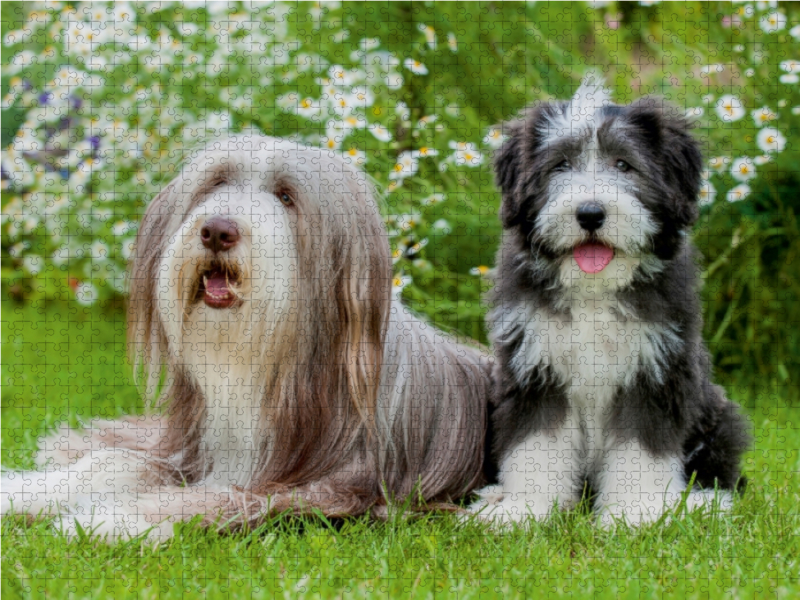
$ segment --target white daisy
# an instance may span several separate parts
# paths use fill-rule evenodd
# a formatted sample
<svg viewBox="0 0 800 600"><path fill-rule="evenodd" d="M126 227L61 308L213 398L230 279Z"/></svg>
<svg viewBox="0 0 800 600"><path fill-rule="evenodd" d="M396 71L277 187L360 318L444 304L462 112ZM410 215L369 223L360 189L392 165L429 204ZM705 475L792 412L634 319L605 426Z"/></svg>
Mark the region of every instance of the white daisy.
<svg viewBox="0 0 800 600"><path fill-rule="evenodd" d="M422 147L417 150L411 153L413 158L424 158L437 156L439 154L437 150L427 147Z"/></svg>
<svg viewBox="0 0 800 600"><path fill-rule="evenodd" d="M713 203L716 197L716 190L712 183L707 180L702 183L699 193L698 200L700 205L705 205Z"/></svg>
<svg viewBox="0 0 800 600"><path fill-rule="evenodd" d="M502 145L506 138L506 136L502 133L502 129L499 127L491 127L483 139L483 143L493 149L497 149Z"/></svg>
<svg viewBox="0 0 800 600"><path fill-rule="evenodd" d="M437 41L435 30L432 26L427 26L423 24L419 24L419 29L425 34L426 42L431 49L436 49Z"/></svg>
<svg viewBox="0 0 800 600"><path fill-rule="evenodd" d="M740 157L733 161L731 168L731 174L733 178L740 182L746 182L752 179L756 174L756 170L752 160L750 157Z"/></svg>
<svg viewBox="0 0 800 600"><path fill-rule="evenodd" d="M366 85L353 88L351 92L351 96L355 105L359 108L364 109L371 107L374 103L375 99L373 94Z"/></svg>
<svg viewBox="0 0 800 600"><path fill-rule="evenodd" d="M296 110L298 115L308 119L312 119L316 117L321 113L321 109L317 101L310 98L304 98L298 102Z"/></svg>
<svg viewBox="0 0 800 600"><path fill-rule="evenodd" d="M415 74L420 75L427 75L428 71L427 67L422 63L418 61L411 58L409 58L404 61L404 66Z"/></svg>
<svg viewBox="0 0 800 600"><path fill-rule="evenodd" d="M452 232L452 227L448 221L444 219L439 219L432 224L432 229L443 235L446 235Z"/></svg>
<svg viewBox="0 0 800 600"><path fill-rule="evenodd" d="M388 142L392 140L392 136L390 132L383 126L379 124L373 124L368 127L369 130L376 139L382 142Z"/></svg>
<svg viewBox="0 0 800 600"><path fill-rule="evenodd" d="M448 33L448 46L452 52L457 52L458 48L458 42L456 37L454 33L450 32L452 33Z"/></svg>
<svg viewBox="0 0 800 600"><path fill-rule="evenodd" d="M81 283L76 286L74 292L78 303L84 306L90 306L98 299L98 290L92 283Z"/></svg>
<svg viewBox="0 0 800 600"><path fill-rule="evenodd" d="M742 183L729 190L727 194L726 198L728 202L737 202L743 200L751 193L751 189L748 184Z"/></svg>
<svg viewBox="0 0 800 600"><path fill-rule="evenodd" d="M786 16L783 13L776 12L763 16L760 22L761 28L767 33L773 33L781 30L785 28L787 20Z"/></svg>
<svg viewBox="0 0 800 600"><path fill-rule="evenodd" d="M766 106L752 112L752 116L756 126L761 127L774 120L777 118L777 114L772 111Z"/></svg>
<svg viewBox="0 0 800 600"><path fill-rule="evenodd" d="M730 122L736 121L742 118L745 114L745 110L740 99L732 95L725 95L718 99L715 108L717 114L723 121Z"/></svg>
<svg viewBox="0 0 800 600"><path fill-rule="evenodd" d="M800 60L791 59L780 62L780 68L788 73L792 73L796 74L800 73Z"/></svg>
<svg viewBox="0 0 800 600"><path fill-rule="evenodd" d="M730 158L725 156L718 156L720 157L715 157L709 160L709 168L718 173L724 172L726 166L730 163Z"/></svg>
<svg viewBox="0 0 800 600"><path fill-rule="evenodd" d="M400 154L389 176L390 180L404 179L415 174L418 170L419 166L418 160L413 156L413 152L404 151Z"/></svg>
<svg viewBox="0 0 800 600"><path fill-rule="evenodd" d="M373 50L380 46L380 40L377 38L364 38L359 42L359 46L361 50L365 52Z"/></svg>
<svg viewBox="0 0 800 600"><path fill-rule="evenodd" d="M403 288L405 287L413 281L412 277L407 275L398 275L393 278L392 285L392 294L395 299L398 299L401 295Z"/></svg>
<svg viewBox="0 0 800 600"><path fill-rule="evenodd" d="M465 165L471 167L476 167L482 164L483 160L483 156L481 153L473 143L465 142L450 142L450 147L455 150L454 154L451 157L457 165Z"/></svg>
<svg viewBox="0 0 800 600"><path fill-rule="evenodd" d="M362 151L354 147L352 147L341 154L346 162L353 165L360 166L366 163L367 159L366 154Z"/></svg>
<svg viewBox="0 0 800 600"><path fill-rule="evenodd" d="M786 139L782 133L774 128L764 128L757 134L757 146L764 152L782 152L786 145Z"/></svg>

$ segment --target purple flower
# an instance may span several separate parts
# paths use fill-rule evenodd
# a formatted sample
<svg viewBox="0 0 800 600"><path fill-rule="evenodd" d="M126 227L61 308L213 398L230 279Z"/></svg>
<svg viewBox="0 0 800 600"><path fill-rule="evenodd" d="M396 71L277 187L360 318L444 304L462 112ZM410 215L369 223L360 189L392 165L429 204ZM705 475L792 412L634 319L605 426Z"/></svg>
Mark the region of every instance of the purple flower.
<svg viewBox="0 0 800 600"><path fill-rule="evenodd" d="M43 92L43 93L39 95L38 102L43 105L47 105L49 101L50 95L48 92Z"/></svg>

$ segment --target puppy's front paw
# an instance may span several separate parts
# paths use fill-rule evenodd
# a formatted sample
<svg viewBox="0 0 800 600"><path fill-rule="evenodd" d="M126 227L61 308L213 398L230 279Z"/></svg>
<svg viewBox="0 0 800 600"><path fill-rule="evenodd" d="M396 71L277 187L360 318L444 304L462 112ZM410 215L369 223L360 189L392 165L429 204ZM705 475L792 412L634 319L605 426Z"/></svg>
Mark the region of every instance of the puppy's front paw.
<svg viewBox="0 0 800 600"><path fill-rule="evenodd" d="M541 497L530 498L528 495L503 492L500 486L491 486L478 491L479 499L468 507L469 514L465 517L476 516L480 519L490 523L495 527L503 527L522 522L528 518L543 519L547 518L553 503L552 499Z"/></svg>
<svg viewBox="0 0 800 600"><path fill-rule="evenodd" d="M656 521L666 512L677 507L682 499L682 493L669 493L665 495L659 495L624 498L613 504L609 504L603 507L598 517L601 524L608 526L620 520L625 520L630 526L638 526ZM686 510L691 511L701 508L711 511L728 511L732 506L733 497L728 491L701 490L692 490L686 497Z"/></svg>

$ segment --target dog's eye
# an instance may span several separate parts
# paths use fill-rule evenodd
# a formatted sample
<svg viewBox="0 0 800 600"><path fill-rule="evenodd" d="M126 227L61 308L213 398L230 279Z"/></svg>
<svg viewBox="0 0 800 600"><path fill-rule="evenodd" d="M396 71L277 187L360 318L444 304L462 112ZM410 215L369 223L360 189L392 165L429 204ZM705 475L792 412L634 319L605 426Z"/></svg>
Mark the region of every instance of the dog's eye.
<svg viewBox="0 0 800 600"><path fill-rule="evenodd" d="M566 171L571 170L572 166L570 161L565 159L557 165L556 166L553 170L556 171Z"/></svg>
<svg viewBox="0 0 800 600"><path fill-rule="evenodd" d="M631 168L629 164L623 160L617 160L615 164L616 169L620 171L621 172L626 172L630 170Z"/></svg>
<svg viewBox="0 0 800 600"><path fill-rule="evenodd" d="M294 199L290 191L282 189L277 192L277 196L283 205L290 206L294 204Z"/></svg>

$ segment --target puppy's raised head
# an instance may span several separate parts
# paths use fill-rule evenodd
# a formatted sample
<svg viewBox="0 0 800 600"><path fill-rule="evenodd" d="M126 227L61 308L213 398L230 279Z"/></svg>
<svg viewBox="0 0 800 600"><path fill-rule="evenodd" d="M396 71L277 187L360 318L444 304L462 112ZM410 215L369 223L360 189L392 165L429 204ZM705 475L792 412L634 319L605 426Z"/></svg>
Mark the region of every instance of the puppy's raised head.
<svg viewBox="0 0 800 600"><path fill-rule="evenodd" d="M624 287L638 274L649 276L681 249L683 233L698 217L697 197L701 181L702 158L697 142L689 135L689 124L678 109L657 97L646 97L625 106L614 105L598 76L590 73L570 101L542 103L527 110L520 119L507 124L509 138L495 156L496 177L503 196L501 219L508 233L516 233L521 250L530 250L537 267L558 269L562 285L581 279L603 279L606 288Z"/></svg>

